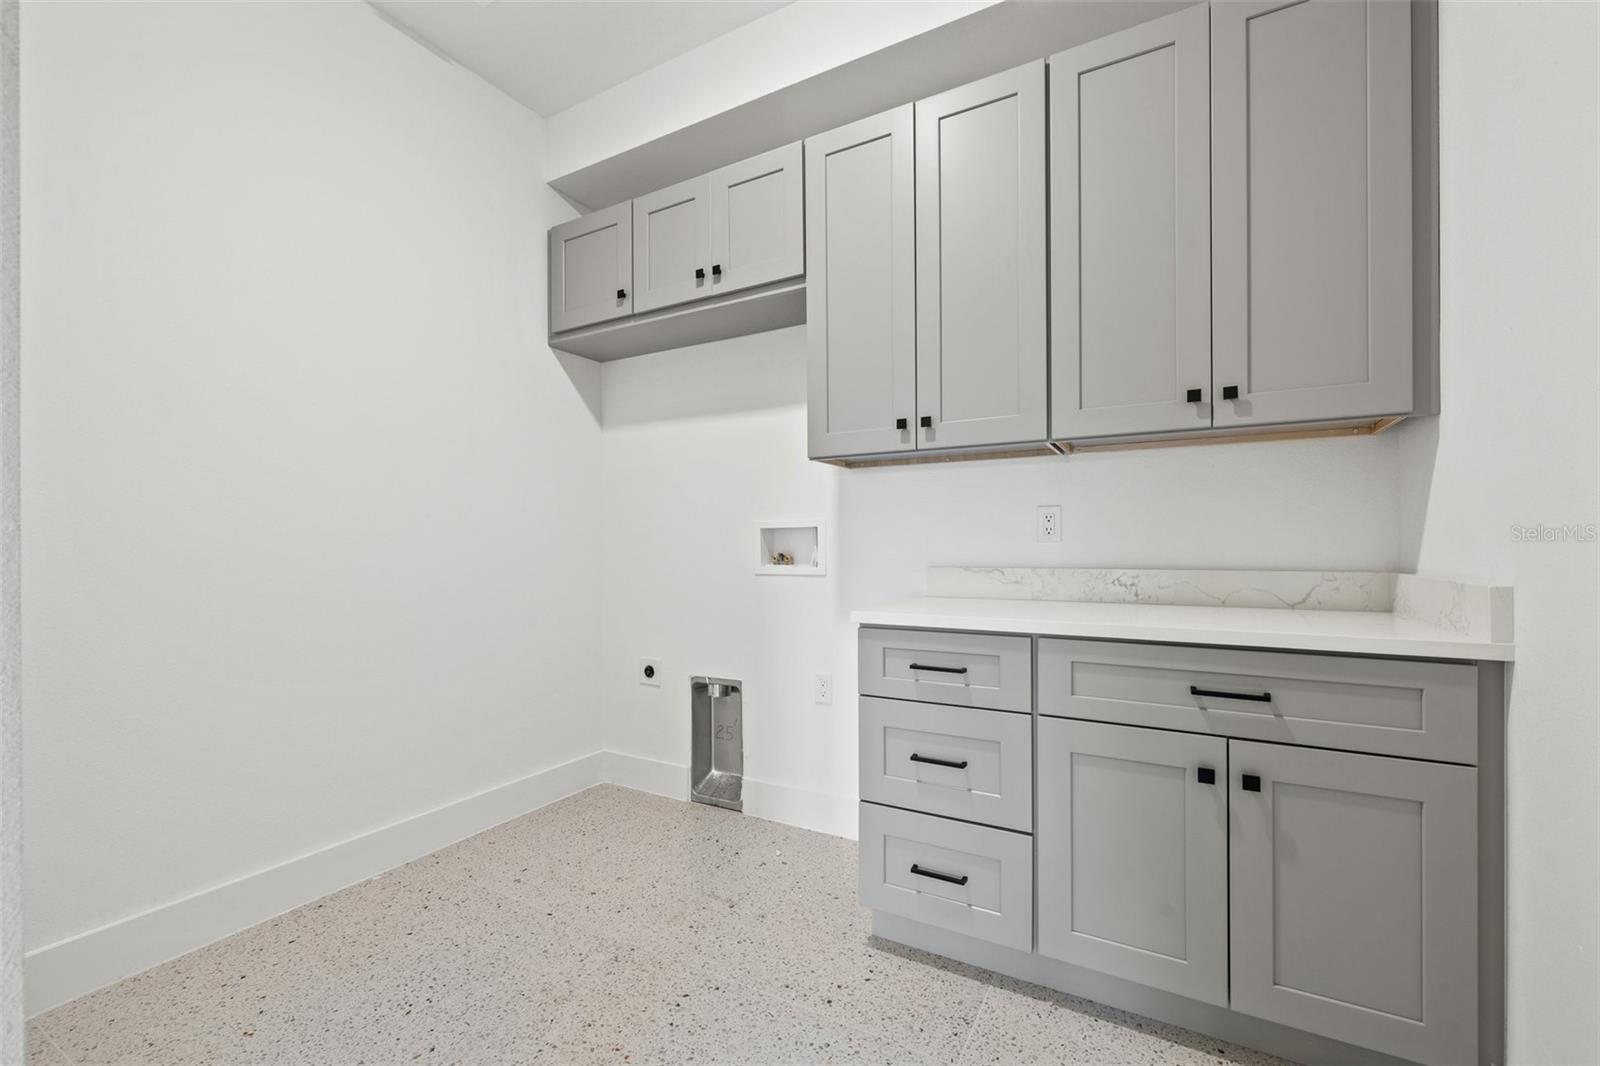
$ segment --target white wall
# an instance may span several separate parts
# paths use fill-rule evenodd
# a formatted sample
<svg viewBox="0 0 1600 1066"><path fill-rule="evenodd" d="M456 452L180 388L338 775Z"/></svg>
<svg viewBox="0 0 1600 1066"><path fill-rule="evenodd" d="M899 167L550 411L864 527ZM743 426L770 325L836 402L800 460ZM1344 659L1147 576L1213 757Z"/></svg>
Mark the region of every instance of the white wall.
<svg viewBox="0 0 1600 1066"><path fill-rule="evenodd" d="M854 609L922 593L926 566L952 564L1393 569L1398 561L1398 446L1393 437L1241 445L849 471L806 460L804 327L603 365L603 496L614 520L604 523L604 677L611 749L681 766L688 764L687 677L718 673L745 681L746 776L791 793L756 797L750 810L853 835L857 780L854 635L848 615ZM759 520L822 518L831 525L833 557L825 579L753 575ZM1064 507L1063 543L1037 544L1033 524L1040 503ZM663 657L666 683L660 690L638 685L634 671L639 657ZM830 708L812 705L812 676L832 673L836 700Z"/></svg>
<svg viewBox="0 0 1600 1066"><path fill-rule="evenodd" d="M1441 5L1441 417L1399 429L1404 468L1402 531L1404 562L1422 571L1469 575L1515 588L1517 659L1511 673L1508 735L1509 1059L1521 1063L1600 1063L1600 929L1600 729L1597 725L1597 544L1516 540L1511 527L1596 523L1600 331L1597 327L1597 226L1600 21L1594 4L1460 2Z"/></svg>
<svg viewBox="0 0 1600 1066"><path fill-rule="evenodd" d="M49 4L24 11L24 497L27 941L34 949L590 752L600 745L600 712L590 691L600 634L595 597L598 427L574 380L598 383L587 363L571 379L545 345L545 228L569 213L542 185L541 121L474 77L437 59L356 4Z"/></svg>
<svg viewBox="0 0 1600 1066"><path fill-rule="evenodd" d="M923 33L988 6L997 0L798 0L550 117L547 179L556 178Z"/></svg>

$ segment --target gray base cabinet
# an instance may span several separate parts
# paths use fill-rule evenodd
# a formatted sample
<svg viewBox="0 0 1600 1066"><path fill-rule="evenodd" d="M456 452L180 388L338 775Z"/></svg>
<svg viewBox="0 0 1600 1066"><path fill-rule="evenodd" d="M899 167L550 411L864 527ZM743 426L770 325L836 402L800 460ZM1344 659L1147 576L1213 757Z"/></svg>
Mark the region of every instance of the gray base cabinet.
<svg viewBox="0 0 1600 1066"><path fill-rule="evenodd" d="M1058 719L1038 720L1038 776L1038 953L1224 1007L1228 1004L1226 742L1220 738Z"/></svg>
<svg viewBox="0 0 1600 1066"><path fill-rule="evenodd" d="M1229 741L1233 822L1230 844L1233 1009L1419 1062L1448 1065L1478 1060L1476 771L1472 768L1243 741Z"/></svg>
<svg viewBox="0 0 1600 1066"><path fill-rule="evenodd" d="M1483 664L985 633L864 627L859 632L861 732L861 899L874 910L1023 954L981 955L989 966L1052 984L1060 972L1125 983L1182 1025L1207 1016L1216 1030L1315 1053L1305 1060L1362 1058L1351 1049L1432 1066L1499 1061L1503 1051L1502 909L1503 817L1502 671ZM905 942L961 956L936 934Z"/></svg>

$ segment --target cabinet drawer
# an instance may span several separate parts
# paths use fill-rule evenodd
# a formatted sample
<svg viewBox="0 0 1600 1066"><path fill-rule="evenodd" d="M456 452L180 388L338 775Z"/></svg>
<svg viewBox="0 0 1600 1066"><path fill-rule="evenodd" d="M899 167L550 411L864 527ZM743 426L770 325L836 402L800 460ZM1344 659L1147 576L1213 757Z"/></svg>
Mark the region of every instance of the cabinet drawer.
<svg viewBox="0 0 1600 1066"><path fill-rule="evenodd" d="M1032 718L1018 714L997 714L981 710L863 697L860 702L860 797L865 800L1027 832L1032 825Z"/></svg>
<svg viewBox="0 0 1600 1066"><path fill-rule="evenodd" d="M1032 676L1031 637L871 628L860 629L859 648L859 693L866 695L1023 712L1032 710Z"/></svg>
<svg viewBox="0 0 1600 1066"><path fill-rule="evenodd" d="M1032 950L1032 840L1030 836L864 803L860 807L860 886L863 905L1022 951Z"/></svg>
<svg viewBox="0 0 1600 1066"><path fill-rule="evenodd" d="M1473 665L1043 638L1039 642L1039 713L1303 745L1472 764L1477 762L1477 671Z"/></svg>

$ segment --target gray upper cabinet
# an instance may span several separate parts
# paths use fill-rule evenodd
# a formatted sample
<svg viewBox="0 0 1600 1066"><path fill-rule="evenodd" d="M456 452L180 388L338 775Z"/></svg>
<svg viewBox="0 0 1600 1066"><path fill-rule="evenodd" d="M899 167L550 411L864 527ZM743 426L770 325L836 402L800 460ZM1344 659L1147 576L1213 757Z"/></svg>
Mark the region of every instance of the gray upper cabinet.
<svg viewBox="0 0 1600 1066"><path fill-rule="evenodd" d="M912 451L916 397L916 304L913 127L913 108L908 105L808 139L805 144L809 456L816 458Z"/></svg>
<svg viewBox="0 0 1600 1066"><path fill-rule="evenodd" d="M1232 832L1230 838L1232 1009L1420 1063L1448 1064L1478 1062L1476 769L1245 741L1229 741Z"/></svg>
<svg viewBox="0 0 1600 1066"><path fill-rule="evenodd" d="M1304 0L1298 3L1217 1L1211 5L1214 337L1214 426L1226 427L1406 414L1413 409L1411 103L1411 5L1380 0Z"/></svg>
<svg viewBox="0 0 1600 1066"><path fill-rule="evenodd" d="M1037 927L1039 954L1221 1006L1228 1005L1226 740L1215 737L1041 717L1037 723Z"/></svg>
<svg viewBox="0 0 1600 1066"><path fill-rule="evenodd" d="M1040 60L916 103L916 235L918 447L945 448L1044 441L1047 431L1045 128L1045 65Z"/></svg>
<svg viewBox="0 0 1600 1066"><path fill-rule="evenodd" d="M1066 439L1211 428L1211 334L1209 88L1209 15L1202 4L1060 53L1050 59L1052 394L1052 438Z"/></svg>
<svg viewBox="0 0 1600 1066"><path fill-rule="evenodd" d="M632 202L620 204L553 227L548 234L549 270L549 329L555 333L633 314L632 271Z"/></svg>
<svg viewBox="0 0 1600 1066"><path fill-rule="evenodd" d="M711 295L710 179L704 175L633 200L634 305L637 312L644 312Z"/></svg>
<svg viewBox="0 0 1600 1066"><path fill-rule="evenodd" d="M796 277L805 273L803 211L802 146L799 142L717 170L709 177L711 290L715 295Z"/></svg>

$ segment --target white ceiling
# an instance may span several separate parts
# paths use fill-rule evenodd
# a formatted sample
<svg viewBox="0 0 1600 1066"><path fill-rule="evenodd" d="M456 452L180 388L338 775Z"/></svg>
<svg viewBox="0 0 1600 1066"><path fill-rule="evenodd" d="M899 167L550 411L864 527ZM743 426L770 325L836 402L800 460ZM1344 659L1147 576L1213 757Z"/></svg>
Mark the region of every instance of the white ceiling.
<svg viewBox="0 0 1600 1066"><path fill-rule="evenodd" d="M380 12L456 62L473 71L546 118L787 4L792 0L368 0Z"/></svg>

